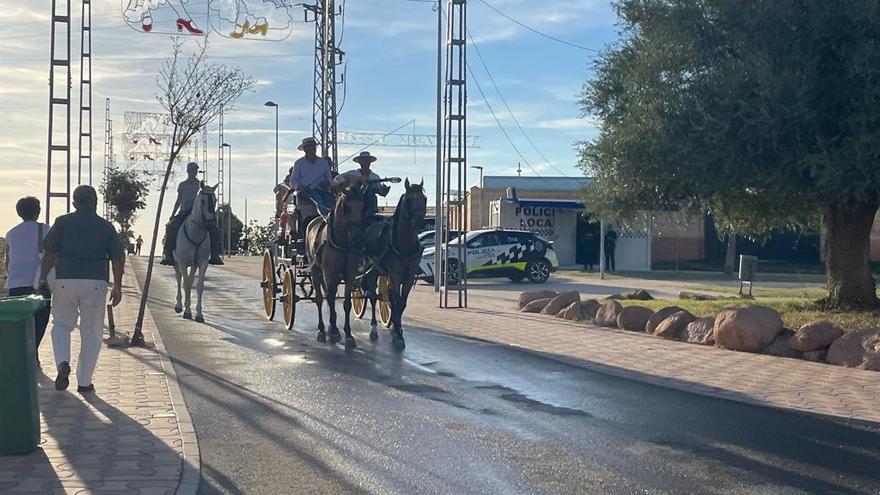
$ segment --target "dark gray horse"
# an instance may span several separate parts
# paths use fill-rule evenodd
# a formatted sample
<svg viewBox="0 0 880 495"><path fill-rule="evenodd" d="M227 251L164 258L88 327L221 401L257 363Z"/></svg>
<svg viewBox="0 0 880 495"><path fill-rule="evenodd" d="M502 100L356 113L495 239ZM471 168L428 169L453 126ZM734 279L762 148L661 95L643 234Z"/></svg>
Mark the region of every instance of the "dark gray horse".
<svg viewBox="0 0 880 495"><path fill-rule="evenodd" d="M363 230L366 207L363 187L345 188L337 197L334 207L326 220L320 216L311 221L307 227L305 236L306 250L309 261L319 318L317 340L324 343L327 339L322 314L322 306L325 294L329 308L330 320L330 343L338 343L341 337L336 322L337 314L335 304L338 287L341 282L346 282L344 302L345 320L344 327L346 348L356 348L355 340L351 333L350 319L351 307L351 293L358 267L363 257Z"/></svg>
<svg viewBox="0 0 880 495"><path fill-rule="evenodd" d="M402 315L405 310L409 294L419 272L419 265L423 250L417 236L424 228L427 205L427 199L424 193L423 182L411 185L407 179L405 183L406 191L400 199L391 220L375 223L368 227L365 235L366 247L367 271L362 281L362 285L368 295L372 310L370 339L374 340L378 339L376 314L377 284L379 275L385 275L390 279L389 293L391 310L392 340L394 347L398 349L405 348L402 326Z"/></svg>

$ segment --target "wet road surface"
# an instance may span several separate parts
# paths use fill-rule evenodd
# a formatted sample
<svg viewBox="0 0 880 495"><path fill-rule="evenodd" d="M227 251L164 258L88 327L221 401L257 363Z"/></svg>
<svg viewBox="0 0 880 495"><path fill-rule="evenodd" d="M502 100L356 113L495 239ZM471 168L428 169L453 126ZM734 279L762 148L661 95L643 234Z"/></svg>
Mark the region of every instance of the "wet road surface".
<svg viewBox="0 0 880 495"><path fill-rule="evenodd" d="M783 412L698 396L600 374L512 348L454 337L422 328L406 327L407 350L395 352L385 331L377 344L368 340L369 326L357 320L353 326L359 346L354 352L314 341L315 306L301 302L294 332L264 318L257 278L249 266L210 267L205 298L206 324L197 324L174 315L174 273L166 267L155 268L150 307L178 374L199 440L202 478L200 493L398 493L402 494L539 493L755 493L880 493L880 429L809 415ZM141 277L146 263L141 259L133 262Z"/></svg>

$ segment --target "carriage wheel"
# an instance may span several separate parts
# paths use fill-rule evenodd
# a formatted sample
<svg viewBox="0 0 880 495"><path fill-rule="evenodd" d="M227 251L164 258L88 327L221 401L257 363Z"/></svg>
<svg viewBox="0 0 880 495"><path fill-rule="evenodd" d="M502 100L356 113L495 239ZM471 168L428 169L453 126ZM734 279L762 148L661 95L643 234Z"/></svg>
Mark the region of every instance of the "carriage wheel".
<svg viewBox="0 0 880 495"><path fill-rule="evenodd" d="M391 327L390 283L389 277L383 275L378 278L378 298L379 318L383 325L387 328Z"/></svg>
<svg viewBox="0 0 880 495"><path fill-rule="evenodd" d="M268 249L263 254L262 275L262 279L261 284L263 301L265 313L269 320L273 320L275 315L276 307L277 282L275 276L275 267L274 258Z"/></svg>
<svg viewBox="0 0 880 495"><path fill-rule="evenodd" d="M363 291L361 282L357 281L355 284L355 288L352 291L351 296L352 304L352 308L358 318L362 318L365 314L366 310L366 300L364 291Z"/></svg>
<svg viewBox="0 0 880 495"><path fill-rule="evenodd" d="M282 302L283 319L285 326L288 330L292 330L294 326L295 315L296 311L296 299L295 290L296 286L295 275L295 270L292 268L284 271L283 278L281 296L280 298Z"/></svg>

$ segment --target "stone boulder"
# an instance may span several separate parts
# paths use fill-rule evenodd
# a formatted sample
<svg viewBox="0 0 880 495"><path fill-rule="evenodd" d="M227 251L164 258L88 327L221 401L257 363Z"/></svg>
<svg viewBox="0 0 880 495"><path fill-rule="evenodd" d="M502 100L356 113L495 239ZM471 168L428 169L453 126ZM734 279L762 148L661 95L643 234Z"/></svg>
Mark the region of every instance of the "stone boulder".
<svg viewBox="0 0 880 495"><path fill-rule="evenodd" d="M552 299L541 312L541 314L554 316L573 303L580 300L580 294L576 291L570 291L561 293Z"/></svg>
<svg viewBox="0 0 880 495"><path fill-rule="evenodd" d="M684 309L677 306L669 306L660 309L654 313L648 321L645 328L645 332L651 334L655 333L657 326L664 320L677 312L684 311Z"/></svg>
<svg viewBox="0 0 880 495"><path fill-rule="evenodd" d="M518 304L519 309L523 309L527 305L532 302L536 300L556 297L558 295L557 292L550 290L540 290L536 291L526 291L521 293L519 297Z"/></svg>
<svg viewBox="0 0 880 495"><path fill-rule="evenodd" d="M807 352L814 351L826 348L835 340L844 334L844 331L827 321L816 321L804 325L799 328L793 337L791 345L795 349L802 352Z"/></svg>
<svg viewBox="0 0 880 495"><path fill-rule="evenodd" d="M823 349L815 351L804 352L802 358L805 360L822 363L826 362L827 349Z"/></svg>
<svg viewBox="0 0 880 495"><path fill-rule="evenodd" d="M638 332L644 332L647 322L654 313L652 309L640 306L627 306L622 309L617 318L617 327L623 330Z"/></svg>
<svg viewBox="0 0 880 495"><path fill-rule="evenodd" d="M800 359L804 354L800 351L793 348L793 337L796 333L787 329L783 329L771 343L766 348L762 350L763 354L771 355L781 357L796 358Z"/></svg>
<svg viewBox="0 0 880 495"><path fill-rule="evenodd" d="M715 316L710 316L708 317L698 318L688 324L686 330L686 337L687 342L703 345L715 345L714 332Z"/></svg>
<svg viewBox="0 0 880 495"><path fill-rule="evenodd" d="M615 327L617 324L617 320L618 316L623 309L623 306L618 302L613 300L602 303L598 309L594 320L594 324L605 327Z"/></svg>
<svg viewBox="0 0 880 495"><path fill-rule="evenodd" d="M552 298L545 298L532 301L522 308L520 311L524 313L540 313L552 300Z"/></svg>
<svg viewBox="0 0 880 495"><path fill-rule="evenodd" d="M844 334L833 342L828 349L826 359L828 363L871 370L880 371L880 329L870 328Z"/></svg>
<svg viewBox="0 0 880 495"><path fill-rule="evenodd" d="M637 289L630 293L627 297L627 299L634 300L638 300L645 301L654 299L647 290L643 289Z"/></svg>
<svg viewBox="0 0 880 495"><path fill-rule="evenodd" d="M594 318L599 307L599 303L595 300L591 300L574 302L556 316L566 320L579 322L592 320Z"/></svg>
<svg viewBox="0 0 880 495"><path fill-rule="evenodd" d="M714 328L714 337L717 346L732 350L751 352L758 352L766 348L773 341L783 328L783 322L779 313L769 307L758 305L734 307L721 310L716 316Z"/></svg>
<svg viewBox="0 0 880 495"><path fill-rule="evenodd" d="M697 318L687 311L679 311L663 320L655 329L654 335L662 338L674 340L687 340L687 326Z"/></svg>

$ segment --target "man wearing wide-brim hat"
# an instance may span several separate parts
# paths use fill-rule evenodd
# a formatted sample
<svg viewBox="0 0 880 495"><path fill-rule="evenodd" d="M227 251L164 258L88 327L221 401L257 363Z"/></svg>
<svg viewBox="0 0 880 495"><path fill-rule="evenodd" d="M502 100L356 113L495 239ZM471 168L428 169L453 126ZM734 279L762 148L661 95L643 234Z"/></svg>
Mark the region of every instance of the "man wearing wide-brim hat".
<svg viewBox="0 0 880 495"><path fill-rule="evenodd" d="M166 226L166 232L163 250L163 258L160 264L174 266L173 252L176 246L177 236L180 228L191 212L202 185L198 178L199 166L197 162L188 162L187 167L187 179L178 184L177 198L172 210L172 215ZM219 256L221 241L219 230L214 221L207 226L211 242L211 250L209 263L215 265L225 264Z"/></svg>
<svg viewBox="0 0 880 495"><path fill-rule="evenodd" d="M371 164L378 159L371 155L369 151L363 151L356 156L353 161L359 164L359 168L348 171L337 176L334 180L334 184L341 186L350 185L361 183L367 185L366 196L367 206L366 210L368 216L372 216L376 214L378 210L377 194L386 197L391 188L387 185L376 182L370 183L370 181L377 181L382 178L371 170Z"/></svg>
<svg viewBox="0 0 880 495"><path fill-rule="evenodd" d="M317 156L318 141L313 137L306 137L302 141L297 150L303 151L305 155L297 160L291 168L288 178L288 183L291 189L296 191L301 195L299 199L312 198L322 209L329 210L332 206L332 196L329 190L332 179L329 163L327 159Z"/></svg>

